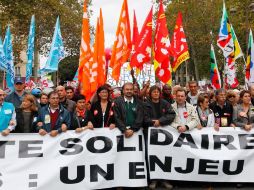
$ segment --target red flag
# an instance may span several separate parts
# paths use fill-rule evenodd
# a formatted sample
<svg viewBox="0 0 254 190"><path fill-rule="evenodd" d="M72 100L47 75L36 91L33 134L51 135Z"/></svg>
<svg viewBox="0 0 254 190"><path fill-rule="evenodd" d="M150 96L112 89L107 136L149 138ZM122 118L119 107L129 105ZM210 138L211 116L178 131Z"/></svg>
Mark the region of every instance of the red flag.
<svg viewBox="0 0 254 190"><path fill-rule="evenodd" d="M182 20L182 16L181 12L179 12L174 31L173 38L171 41L172 45L172 47L175 53L174 60L173 65L172 63L172 68L174 72L176 71L180 64L190 58L189 54L188 47L185 34L183 29Z"/></svg>
<svg viewBox="0 0 254 190"><path fill-rule="evenodd" d="M169 56L173 54L169 38L169 35L167 27L166 18L162 2L161 0L160 2L159 10L158 14L156 27L154 45L154 67L156 75L163 83L171 84L172 80L171 72L171 68Z"/></svg>
<svg viewBox="0 0 254 190"><path fill-rule="evenodd" d="M152 13L153 8L152 7L145 21L141 31L135 44L134 51L134 53L131 58L130 66L139 68L140 70L143 68L143 64L149 62L150 62L151 58L152 37Z"/></svg>
<svg viewBox="0 0 254 190"><path fill-rule="evenodd" d="M112 78L116 81L118 81L120 76L120 71L121 67L128 59L130 55L131 49L131 36L129 18L128 7L127 0L124 0L120 16L116 33L116 39L113 46L111 59L110 63L110 67L112 67Z"/></svg>
<svg viewBox="0 0 254 190"><path fill-rule="evenodd" d="M133 25L133 29L132 42L132 49L133 49L136 42L138 38L139 34L137 23L135 11L134 9Z"/></svg>

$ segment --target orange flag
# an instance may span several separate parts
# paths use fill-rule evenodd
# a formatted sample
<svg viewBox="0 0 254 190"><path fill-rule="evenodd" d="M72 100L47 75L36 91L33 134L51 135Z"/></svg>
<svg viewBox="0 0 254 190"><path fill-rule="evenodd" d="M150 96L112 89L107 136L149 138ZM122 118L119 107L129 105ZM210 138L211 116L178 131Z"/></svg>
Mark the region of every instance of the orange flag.
<svg viewBox="0 0 254 190"><path fill-rule="evenodd" d="M100 8L99 30L99 35L98 40L99 38L98 49L98 69L97 67L98 75L98 86L105 84L106 80L106 65L105 52L105 48L104 41L105 43L104 36L104 31L103 20L102 11Z"/></svg>
<svg viewBox="0 0 254 190"><path fill-rule="evenodd" d="M132 54L130 65L132 67L136 67L141 70L143 69L143 65L150 62L151 58L152 39L152 23L153 9L152 7L144 23L141 31L136 41L133 56Z"/></svg>
<svg viewBox="0 0 254 190"><path fill-rule="evenodd" d="M169 38L169 34L168 32L166 18L163 6L162 1L160 1L159 11L158 14L156 27L154 45L154 67L156 75L161 82L171 85L172 81L172 77L170 61L169 56L173 54Z"/></svg>
<svg viewBox="0 0 254 190"><path fill-rule="evenodd" d="M130 55L131 49L131 36L129 18L128 7L127 0L124 0L118 24L118 27L116 33L116 39L113 46L111 59L110 64L111 69L112 67L112 77L115 81L119 82L120 72L121 66L127 61Z"/></svg>
<svg viewBox="0 0 254 190"><path fill-rule="evenodd" d="M80 81L81 85L81 94L85 95L87 99L88 100L89 100L91 96L90 79L90 66L89 62L91 61L92 57L92 53L90 47L90 41L89 22L87 8L86 0L84 0L83 16L82 23L82 35L81 40L80 55L78 73L78 80Z"/></svg>
<svg viewBox="0 0 254 190"><path fill-rule="evenodd" d="M97 23L96 28L95 39L93 49L93 61L90 62L90 79L91 93L95 92L97 88L98 84L98 69L97 71L98 65L98 54L99 50L98 52L99 44L99 18L97 18Z"/></svg>
<svg viewBox="0 0 254 190"><path fill-rule="evenodd" d="M172 43L172 47L175 53L174 60L173 65L172 63L172 68L174 72L176 71L180 64L190 58L188 47L185 34L183 29L182 20L182 16L181 12L179 12L174 31L173 38L171 41Z"/></svg>

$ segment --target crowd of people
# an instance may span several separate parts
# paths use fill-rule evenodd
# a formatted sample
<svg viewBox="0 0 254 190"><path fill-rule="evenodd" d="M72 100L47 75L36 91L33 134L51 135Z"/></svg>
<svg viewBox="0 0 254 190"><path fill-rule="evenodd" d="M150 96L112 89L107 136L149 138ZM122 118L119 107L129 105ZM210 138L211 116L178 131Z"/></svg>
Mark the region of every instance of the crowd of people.
<svg viewBox="0 0 254 190"><path fill-rule="evenodd" d="M70 86L59 86L46 93L39 88L32 89L29 93L25 89L25 82L20 78L15 78L15 91L8 95L0 88L0 130L3 137L10 133L38 133L43 136L47 134L54 137L68 130L74 130L79 133L97 128L107 128L112 129L117 128L123 133L126 138L131 138L132 135L139 130L143 130L145 139L147 143L148 128L168 126L174 127L180 133L196 128L201 129L205 127L211 127L217 131L222 127L240 127L244 130L249 131L254 127L254 86L250 86L250 90L231 90L219 89L215 91L211 90L200 90L197 81L189 81L187 87L182 87L178 85L171 87L166 84L162 88L156 85L150 86L149 80L141 89L137 83L126 82L121 89L113 87L107 84L100 86L95 94L90 101L86 101L86 97ZM149 189L155 189L159 181L149 181ZM167 180L160 183L168 189L174 188Z"/></svg>

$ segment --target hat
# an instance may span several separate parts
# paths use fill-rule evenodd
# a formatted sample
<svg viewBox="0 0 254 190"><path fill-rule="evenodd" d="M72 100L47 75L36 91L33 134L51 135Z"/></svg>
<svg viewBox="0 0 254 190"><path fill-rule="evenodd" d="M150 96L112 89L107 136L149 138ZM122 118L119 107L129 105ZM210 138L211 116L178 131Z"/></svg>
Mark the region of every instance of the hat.
<svg viewBox="0 0 254 190"><path fill-rule="evenodd" d="M19 83L24 84L24 82L22 78L20 77L16 77L14 81L15 84Z"/></svg>

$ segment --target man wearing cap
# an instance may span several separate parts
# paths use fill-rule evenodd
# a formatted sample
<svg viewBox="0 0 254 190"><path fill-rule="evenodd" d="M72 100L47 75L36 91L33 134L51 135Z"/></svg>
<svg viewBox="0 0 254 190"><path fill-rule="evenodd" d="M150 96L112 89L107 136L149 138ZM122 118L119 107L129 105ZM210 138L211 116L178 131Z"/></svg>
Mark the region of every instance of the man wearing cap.
<svg viewBox="0 0 254 190"><path fill-rule="evenodd" d="M4 137L5 136L8 135L11 131L15 129L16 123L16 116L15 109L12 103L6 102L4 101L5 93L1 88L0 90L0 125L0 131Z"/></svg>
<svg viewBox="0 0 254 190"><path fill-rule="evenodd" d="M15 87L15 91L8 95L5 99L6 102L9 102L13 104L15 108L19 108L22 102L23 98L25 95L26 94L24 88L25 90L25 85L24 80L20 77L16 77L14 83L15 81L14 89Z"/></svg>

